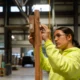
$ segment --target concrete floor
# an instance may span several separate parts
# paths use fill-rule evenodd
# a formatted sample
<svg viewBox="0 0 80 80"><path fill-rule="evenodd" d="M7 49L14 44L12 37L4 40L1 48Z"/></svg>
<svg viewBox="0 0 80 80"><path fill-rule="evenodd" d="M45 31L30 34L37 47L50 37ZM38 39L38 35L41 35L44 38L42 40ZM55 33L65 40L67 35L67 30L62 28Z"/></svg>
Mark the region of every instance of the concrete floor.
<svg viewBox="0 0 80 80"><path fill-rule="evenodd" d="M0 80L35 80L35 70L32 66L26 65L28 66L23 67L25 68L18 66L18 70L13 70L11 75L2 77L0 77ZM43 72L43 80L48 80L48 73L44 71Z"/></svg>

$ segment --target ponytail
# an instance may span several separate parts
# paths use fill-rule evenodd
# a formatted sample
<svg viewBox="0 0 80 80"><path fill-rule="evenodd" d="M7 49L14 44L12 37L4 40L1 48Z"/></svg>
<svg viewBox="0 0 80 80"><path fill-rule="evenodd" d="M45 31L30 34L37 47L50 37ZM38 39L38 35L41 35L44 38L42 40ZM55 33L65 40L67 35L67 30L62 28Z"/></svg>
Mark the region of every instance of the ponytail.
<svg viewBox="0 0 80 80"><path fill-rule="evenodd" d="M73 45L76 47L80 48L79 42L78 41L74 39L73 41Z"/></svg>

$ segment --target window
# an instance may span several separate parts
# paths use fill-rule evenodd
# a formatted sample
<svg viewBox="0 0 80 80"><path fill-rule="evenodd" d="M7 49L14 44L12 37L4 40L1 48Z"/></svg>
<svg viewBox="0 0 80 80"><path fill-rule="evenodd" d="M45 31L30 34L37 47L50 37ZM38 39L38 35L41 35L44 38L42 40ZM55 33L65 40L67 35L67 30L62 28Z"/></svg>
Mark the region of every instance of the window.
<svg viewBox="0 0 80 80"><path fill-rule="evenodd" d="M0 48L4 48L4 43L2 42L0 42Z"/></svg>
<svg viewBox="0 0 80 80"><path fill-rule="evenodd" d="M50 5L48 4L43 4L39 5L41 4L35 4L37 5L33 5L32 8L32 12L36 11L34 10L39 10L41 12L48 12L52 9L50 9Z"/></svg>
<svg viewBox="0 0 80 80"><path fill-rule="evenodd" d="M3 54L4 56L4 50L0 50L0 55Z"/></svg>
<svg viewBox="0 0 80 80"><path fill-rule="evenodd" d="M20 11L17 6L11 6L10 9L11 12L20 12ZM26 7L24 5L22 8L24 12L26 11Z"/></svg>
<svg viewBox="0 0 80 80"><path fill-rule="evenodd" d="M3 8L4 7L0 6L0 12L3 12Z"/></svg>

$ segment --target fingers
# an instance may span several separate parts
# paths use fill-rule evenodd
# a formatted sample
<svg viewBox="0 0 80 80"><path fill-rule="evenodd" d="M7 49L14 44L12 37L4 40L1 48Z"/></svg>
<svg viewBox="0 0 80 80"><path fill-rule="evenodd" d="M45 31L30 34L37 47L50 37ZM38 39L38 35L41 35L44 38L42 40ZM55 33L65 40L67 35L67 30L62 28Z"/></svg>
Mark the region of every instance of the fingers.
<svg viewBox="0 0 80 80"><path fill-rule="evenodd" d="M30 39L30 35L28 35L28 39Z"/></svg>
<svg viewBox="0 0 80 80"><path fill-rule="evenodd" d="M40 26L45 29L45 30L49 28L47 27L49 26L43 25Z"/></svg>
<svg viewBox="0 0 80 80"><path fill-rule="evenodd" d="M28 37L29 40L31 38L29 34Z"/></svg>
<svg viewBox="0 0 80 80"><path fill-rule="evenodd" d="M48 26L44 25L41 25L41 28L45 30L45 31L49 29Z"/></svg>
<svg viewBox="0 0 80 80"><path fill-rule="evenodd" d="M32 40L33 38L33 36L32 38L29 34L28 36L28 40Z"/></svg>
<svg viewBox="0 0 80 80"><path fill-rule="evenodd" d="M48 26L44 25L40 25L40 40L43 41L41 40L46 40L47 39L50 32L50 28L49 30ZM34 35L35 37L34 33L30 33L30 35L28 35L29 42L30 41L33 45L34 39Z"/></svg>
<svg viewBox="0 0 80 80"><path fill-rule="evenodd" d="M43 25L40 25L40 30L42 34L45 30L42 26Z"/></svg>
<svg viewBox="0 0 80 80"><path fill-rule="evenodd" d="M50 32L50 28L49 30L48 26L44 25L40 25L40 29L42 33L46 32Z"/></svg>

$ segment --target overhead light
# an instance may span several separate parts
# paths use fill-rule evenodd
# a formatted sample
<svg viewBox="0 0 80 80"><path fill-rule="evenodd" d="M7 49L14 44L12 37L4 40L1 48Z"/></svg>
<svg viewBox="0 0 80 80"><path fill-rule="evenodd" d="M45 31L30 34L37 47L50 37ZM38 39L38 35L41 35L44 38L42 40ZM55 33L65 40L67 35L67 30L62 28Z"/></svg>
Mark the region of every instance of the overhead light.
<svg viewBox="0 0 80 80"><path fill-rule="evenodd" d="M37 5L33 5L32 8L32 12L36 11L34 10L39 10L41 12L47 12L51 11L51 8L49 4L35 4Z"/></svg>

